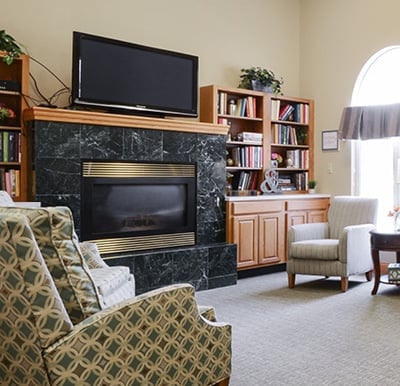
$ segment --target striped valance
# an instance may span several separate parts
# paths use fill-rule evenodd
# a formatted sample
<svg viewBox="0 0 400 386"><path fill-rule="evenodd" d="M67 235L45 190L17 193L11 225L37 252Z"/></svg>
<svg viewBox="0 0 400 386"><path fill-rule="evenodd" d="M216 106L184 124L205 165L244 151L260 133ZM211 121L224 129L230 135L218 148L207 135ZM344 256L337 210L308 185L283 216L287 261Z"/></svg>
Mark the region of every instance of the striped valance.
<svg viewBox="0 0 400 386"><path fill-rule="evenodd" d="M400 103L395 103L397 104L365 106L354 106L344 108L341 119L339 130L339 137L342 139L359 139L363 140L370 139L374 139L400 136Z"/></svg>

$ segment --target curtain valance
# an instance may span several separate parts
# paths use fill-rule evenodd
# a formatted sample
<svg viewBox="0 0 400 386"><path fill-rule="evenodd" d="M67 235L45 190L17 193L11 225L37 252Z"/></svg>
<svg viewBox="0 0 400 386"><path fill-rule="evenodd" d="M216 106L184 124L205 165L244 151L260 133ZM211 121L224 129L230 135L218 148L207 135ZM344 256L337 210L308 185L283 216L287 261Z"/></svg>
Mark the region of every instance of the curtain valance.
<svg viewBox="0 0 400 386"><path fill-rule="evenodd" d="M353 106L344 108L341 119L339 130L339 138L344 139L359 139L363 140L370 139L375 139L400 136L400 103L395 103L397 104L365 106Z"/></svg>

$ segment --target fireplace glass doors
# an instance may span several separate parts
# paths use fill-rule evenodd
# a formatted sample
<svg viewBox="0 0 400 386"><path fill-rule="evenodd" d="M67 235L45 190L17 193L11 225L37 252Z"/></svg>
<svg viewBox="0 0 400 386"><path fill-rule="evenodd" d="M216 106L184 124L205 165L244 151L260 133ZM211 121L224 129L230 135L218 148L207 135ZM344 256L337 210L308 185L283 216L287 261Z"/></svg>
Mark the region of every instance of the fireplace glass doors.
<svg viewBox="0 0 400 386"><path fill-rule="evenodd" d="M139 250L165 248L195 244L196 224L196 164L181 164L97 161L82 161L81 188L81 239L95 241L101 253L127 252Z"/></svg>

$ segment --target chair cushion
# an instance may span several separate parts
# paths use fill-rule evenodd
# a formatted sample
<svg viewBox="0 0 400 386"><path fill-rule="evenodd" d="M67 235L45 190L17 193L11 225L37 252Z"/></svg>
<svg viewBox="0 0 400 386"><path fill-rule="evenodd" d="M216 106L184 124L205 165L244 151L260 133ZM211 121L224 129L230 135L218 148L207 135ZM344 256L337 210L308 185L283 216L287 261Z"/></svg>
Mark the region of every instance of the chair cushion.
<svg viewBox="0 0 400 386"><path fill-rule="evenodd" d="M338 254L338 250L339 240L335 239L319 239L315 240L309 240L293 242L290 247L290 255L292 258L305 259L328 260L337 260L339 255Z"/></svg>
<svg viewBox="0 0 400 386"><path fill-rule="evenodd" d="M0 206L7 206L5 207L11 206L15 206L15 204L11 197L8 193L7 191L1 190L0 191Z"/></svg>
<svg viewBox="0 0 400 386"><path fill-rule="evenodd" d="M98 290L104 304L104 307L108 307L119 302L135 297L135 284L133 275L130 272L129 268L125 266L114 266L116 267L96 268L90 270L94 282Z"/></svg>
<svg viewBox="0 0 400 386"><path fill-rule="evenodd" d="M76 235L74 229L72 214L69 208L65 207L31 208L5 207L0 207L0 213L21 214L25 215L29 219L29 223L46 264L51 274L69 315L74 324L97 312L101 309L100 299L88 268L79 250L79 243Z"/></svg>

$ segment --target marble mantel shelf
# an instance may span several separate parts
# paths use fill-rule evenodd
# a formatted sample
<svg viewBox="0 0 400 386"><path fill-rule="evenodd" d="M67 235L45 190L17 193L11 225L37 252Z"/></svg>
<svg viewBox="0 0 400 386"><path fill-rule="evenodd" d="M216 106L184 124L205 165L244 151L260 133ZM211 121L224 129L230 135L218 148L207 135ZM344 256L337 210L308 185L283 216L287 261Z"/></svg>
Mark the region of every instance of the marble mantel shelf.
<svg viewBox="0 0 400 386"><path fill-rule="evenodd" d="M98 112L73 110L57 108L34 107L24 111L24 121L47 121L84 124L110 126L128 127L137 128L163 130L185 132L203 134L226 135L229 127L226 125L213 124L205 123L194 120L181 120L169 118L157 118L128 115L104 113Z"/></svg>

